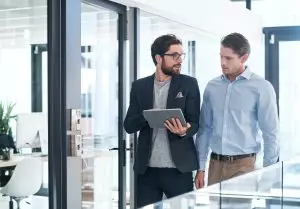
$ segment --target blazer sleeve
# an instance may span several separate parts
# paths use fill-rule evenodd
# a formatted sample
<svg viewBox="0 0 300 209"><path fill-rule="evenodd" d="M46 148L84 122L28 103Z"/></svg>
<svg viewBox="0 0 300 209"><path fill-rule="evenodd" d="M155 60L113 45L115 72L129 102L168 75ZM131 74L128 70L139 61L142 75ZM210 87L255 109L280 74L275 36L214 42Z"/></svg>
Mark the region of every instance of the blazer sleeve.
<svg viewBox="0 0 300 209"><path fill-rule="evenodd" d="M124 128L127 133L130 134L134 133L141 130L142 128L148 124L143 115L141 109L139 106L137 96L137 86L136 82L133 82L132 85L130 95L130 99L129 106L124 122Z"/></svg>
<svg viewBox="0 0 300 209"><path fill-rule="evenodd" d="M186 112L186 121L190 123L191 126L184 137L182 137L183 139L186 138L192 137L197 133L199 126L200 106L201 99L200 98L200 92L197 80L194 78L192 78L192 79L189 86L189 90L187 98L185 110Z"/></svg>

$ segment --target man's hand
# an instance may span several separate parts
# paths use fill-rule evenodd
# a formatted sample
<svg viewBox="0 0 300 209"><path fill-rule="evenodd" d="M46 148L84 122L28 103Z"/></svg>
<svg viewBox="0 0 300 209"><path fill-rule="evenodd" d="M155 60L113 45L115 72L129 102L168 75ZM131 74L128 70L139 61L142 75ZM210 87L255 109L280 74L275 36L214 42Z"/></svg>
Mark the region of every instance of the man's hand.
<svg viewBox="0 0 300 209"><path fill-rule="evenodd" d="M171 132L180 136L184 136L185 135L187 131L191 126L188 122L186 127L183 127L179 119L175 119L173 118L170 120L165 121L165 127Z"/></svg>
<svg viewBox="0 0 300 209"><path fill-rule="evenodd" d="M203 188L205 184L204 180L205 176L205 172L203 171L197 171L197 174L196 174L194 182L195 184L196 189L198 189Z"/></svg>

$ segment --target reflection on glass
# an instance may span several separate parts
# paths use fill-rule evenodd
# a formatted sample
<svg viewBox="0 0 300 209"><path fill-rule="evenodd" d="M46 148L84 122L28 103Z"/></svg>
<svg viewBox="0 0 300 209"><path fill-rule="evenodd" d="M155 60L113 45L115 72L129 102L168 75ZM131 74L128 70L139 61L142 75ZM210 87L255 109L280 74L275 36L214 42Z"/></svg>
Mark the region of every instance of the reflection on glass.
<svg viewBox="0 0 300 209"><path fill-rule="evenodd" d="M82 195L83 207L96 209L105 208L112 208L118 205L118 156L117 151L108 151L112 148L118 147L118 84L119 80L118 75L118 41L117 36L118 14L100 7L93 6L82 3L81 26L82 60L81 77L82 124L83 144L83 164Z"/></svg>
<svg viewBox="0 0 300 209"><path fill-rule="evenodd" d="M281 193L283 196L283 201L287 203L288 203L298 202L300 206L299 198L300 196L300 183L298 179L299 179L300 175L300 157L293 159L290 162L292 163L284 163L283 166L283 183L282 188L283 186L283 191L281 191L277 189L277 193ZM284 209L288 209L287 205Z"/></svg>
<svg viewBox="0 0 300 209"><path fill-rule="evenodd" d="M42 110L45 112L49 111L48 110L48 96L47 92L48 88L48 74L47 70L48 66L48 55L46 51L43 51L42 54L42 87L43 91L42 96Z"/></svg>
<svg viewBox="0 0 300 209"><path fill-rule="evenodd" d="M0 73L1 77L0 88L0 101L5 107L10 103L16 103L12 111L12 115L17 115L21 113L30 113L32 110L32 99L35 93L32 88L37 80L33 79L35 75L31 68L36 64L32 57L31 46L40 43L47 44L47 0L35 1L12 1L1 1L0 6ZM43 172L43 179L41 183L42 187L35 195L21 202L21 209L29 206L25 201L29 202L37 208L48 208L48 176L47 159L43 158L44 163L43 168L40 172ZM12 180L10 177L15 170L14 166L27 157L22 152L12 154L11 161L7 161L12 167L10 168L0 159L0 181L4 180L2 174L6 175L8 181ZM10 127L12 128L12 135L16 145L23 140L29 140L17 136L16 119L11 119ZM9 196L2 196L0 188L0 208L8 208ZM32 180L28 174L23 171L19 177L24 178L28 183ZM28 150L29 154L33 151L29 148ZM47 98L47 92L43 95ZM14 188L11 188L13 192L16 192ZM14 159L21 159L15 162ZM37 201L38 198L42 201ZM17 151L24 151L20 149Z"/></svg>
<svg viewBox="0 0 300 209"><path fill-rule="evenodd" d="M223 182L221 184L217 184L170 199L151 205L144 207L145 209L156 208L153 206L163 206L163 208L188 209L259 209L277 209L281 208L288 209L294 209L299 208L300 202L300 184L296 183L299 178L300 172L300 159L299 157L292 160L276 164L263 169L258 170Z"/></svg>

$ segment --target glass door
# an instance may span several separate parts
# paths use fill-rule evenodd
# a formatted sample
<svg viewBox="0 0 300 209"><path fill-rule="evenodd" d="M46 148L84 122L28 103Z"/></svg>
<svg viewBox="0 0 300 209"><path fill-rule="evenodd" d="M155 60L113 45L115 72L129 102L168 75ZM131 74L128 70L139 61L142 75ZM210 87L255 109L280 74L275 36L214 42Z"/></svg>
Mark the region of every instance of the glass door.
<svg viewBox="0 0 300 209"><path fill-rule="evenodd" d="M99 209L106 208L125 208L126 203L125 146L125 139L126 135L123 131L123 107L125 104L123 94L124 90L123 85L125 71L124 58L124 31L123 29L126 25L123 12L126 12L126 7L114 7L105 1L93 1L93 5L87 1L83 1L81 9L81 44L90 48L82 54L81 84L82 108L82 120L83 148L84 156L82 187L83 206ZM121 8L125 8L122 12Z"/></svg>
<svg viewBox="0 0 300 209"><path fill-rule="evenodd" d="M299 54L300 50L300 41L280 41L279 44L279 106L280 110L279 114L280 120L280 137L281 141L280 146L280 155L282 160L287 160L295 157L300 155L300 148L299 150L300 142L300 111L299 107L300 103L300 84L299 80L300 72Z"/></svg>
<svg viewBox="0 0 300 209"><path fill-rule="evenodd" d="M299 61L300 43L300 27L277 27L273 28L264 28L266 48L266 79L272 83L275 89L277 96L277 100L279 112L280 126L280 131L279 135L280 143L280 161L287 160L300 156L300 152L299 148L300 142L300 113L299 109L300 99L300 84L299 80L300 70L299 72L300 65Z"/></svg>
<svg viewBox="0 0 300 209"><path fill-rule="evenodd" d="M125 66L124 62L125 52L125 30L126 24L125 19L126 7L100 0L96 1L82 1L81 6L81 120L82 148L83 149L81 174L82 178L81 185L82 208L87 209L125 208L129 200L126 196L126 185L125 164L126 160L125 153L125 140L126 136L123 130L123 123L125 99L123 85L125 77ZM47 45L42 44L32 45L33 67L33 72L35 72L37 81L33 88L37 91L36 95L33 99L32 111L46 111L48 102L47 93Z"/></svg>

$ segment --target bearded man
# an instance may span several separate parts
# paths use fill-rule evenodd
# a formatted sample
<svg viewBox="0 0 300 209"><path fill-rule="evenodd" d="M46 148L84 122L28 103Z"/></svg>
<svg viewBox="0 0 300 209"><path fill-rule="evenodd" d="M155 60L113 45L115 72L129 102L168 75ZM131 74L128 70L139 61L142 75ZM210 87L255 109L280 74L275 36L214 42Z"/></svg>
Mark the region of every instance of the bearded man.
<svg viewBox="0 0 300 209"><path fill-rule="evenodd" d="M199 164L197 156L197 151L194 142L193 137L197 132L199 126L200 104L200 93L198 84L195 78L185 75L180 74L181 67L184 57L182 42L174 35L169 34L158 37L151 46L151 55L157 71L152 75L133 82L130 94L130 103L124 123L124 128L128 134L139 132L137 154L135 161L134 169L137 174L137 208L142 207L162 200L163 194L169 198L189 192L193 190L193 171L198 170ZM179 120L175 118L165 121L165 128L151 128L143 116L143 110L153 109L152 108L166 109L179 108L181 109L187 123L184 127Z"/></svg>

